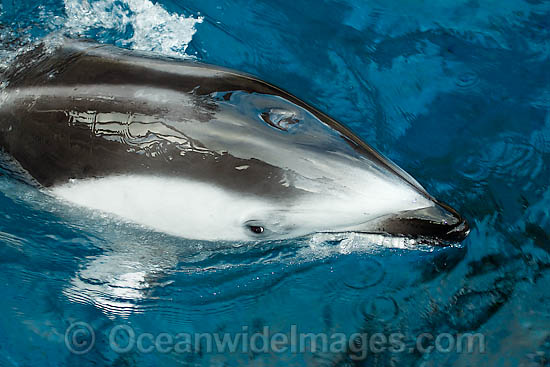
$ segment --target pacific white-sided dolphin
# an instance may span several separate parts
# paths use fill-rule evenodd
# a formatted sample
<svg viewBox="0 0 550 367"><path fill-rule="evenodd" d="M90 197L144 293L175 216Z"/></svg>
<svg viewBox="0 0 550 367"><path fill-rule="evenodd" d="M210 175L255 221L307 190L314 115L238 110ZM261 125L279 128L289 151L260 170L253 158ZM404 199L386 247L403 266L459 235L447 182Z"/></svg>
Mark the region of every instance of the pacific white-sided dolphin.
<svg viewBox="0 0 550 367"><path fill-rule="evenodd" d="M212 240L252 240L290 238L318 232L339 232L352 231L434 239L442 242L463 240L469 231L466 221L453 209L433 198L408 174L373 149L338 122L290 94L253 76L197 62L166 59L87 42L65 41L63 45L52 46L40 45L19 57L3 77L4 85L0 98L0 147L18 162L19 167L50 192L73 203L111 213L157 230L188 238Z"/></svg>

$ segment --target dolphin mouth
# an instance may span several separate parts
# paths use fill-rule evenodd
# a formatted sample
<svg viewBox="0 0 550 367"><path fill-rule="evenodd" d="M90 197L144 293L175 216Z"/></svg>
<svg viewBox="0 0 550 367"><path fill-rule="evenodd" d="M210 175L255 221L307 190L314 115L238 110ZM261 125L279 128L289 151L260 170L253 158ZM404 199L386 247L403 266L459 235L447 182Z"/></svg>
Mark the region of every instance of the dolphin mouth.
<svg viewBox="0 0 550 367"><path fill-rule="evenodd" d="M395 237L402 237L415 239L428 244L438 246L448 246L462 242L468 236L470 229L468 222L455 210L446 204L438 201L434 201L434 206L413 210L405 211L378 219L374 222L367 222L352 229L353 231L361 233L380 234Z"/></svg>
<svg viewBox="0 0 550 367"><path fill-rule="evenodd" d="M434 243L441 243L442 245L461 242L468 236L470 229L468 222L455 210L446 204L441 202L436 201L433 206L415 210L406 211L385 219L380 222L379 226L381 231L388 234L393 235L424 239L432 239Z"/></svg>

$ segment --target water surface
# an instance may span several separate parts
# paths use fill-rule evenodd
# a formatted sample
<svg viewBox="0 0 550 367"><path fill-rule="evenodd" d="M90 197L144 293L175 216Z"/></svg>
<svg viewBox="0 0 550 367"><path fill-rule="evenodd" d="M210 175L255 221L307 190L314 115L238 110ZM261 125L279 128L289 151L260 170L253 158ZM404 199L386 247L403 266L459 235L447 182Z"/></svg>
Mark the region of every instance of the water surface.
<svg viewBox="0 0 550 367"><path fill-rule="evenodd" d="M69 207L3 173L0 182L0 366L282 365L373 366L543 366L550 360L550 271L550 2L542 0L324 1L160 0L64 0L26 1L2 0L0 19L0 67L5 67L19 50L55 33L88 38L122 47L199 60L248 72L283 88L339 120L410 173L435 196L452 205L471 222L472 232L462 248L400 248L399 243L352 234L341 237L318 235L309 238L255 245L190 241L155 233L100 214ZM182 351L113 350L112 329L128 326L137 334L222 333L261 332L266 325L271 333L290 333L293 327L304 333L403 335L404 351L371 351L359 359L350 347L331 352L306 350L302 353L254 350L209 353L204 344ZM414 340L423 333L455 340L465 332L484 335L485 351L461 352L453 347L418 350ZM94 329L95 341L87 353L88 334L77 335L75 351L67 346L66 332L76 322ZM124 331L114 340L121 345L130 341Z"/></svg>

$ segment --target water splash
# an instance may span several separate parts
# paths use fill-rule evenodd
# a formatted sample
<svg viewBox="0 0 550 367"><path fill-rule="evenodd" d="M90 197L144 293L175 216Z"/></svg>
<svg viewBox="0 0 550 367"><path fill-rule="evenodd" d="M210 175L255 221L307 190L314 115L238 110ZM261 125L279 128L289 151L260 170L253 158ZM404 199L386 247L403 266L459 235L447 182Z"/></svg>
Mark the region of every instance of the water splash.
<svg viewBox="0 0 550 367"><path fill-rule="evenodd" d="M202 22L202 17L194 18L176 14L171 14L160 5L147 0L127 0L114 2L105 0L64 0L67 19L65 26L69 34L73 36L94 36L98 40L117 39L117 45L138 50L153 51L175 57L184 57L188 45L196 31L195 25Z"/></svg>

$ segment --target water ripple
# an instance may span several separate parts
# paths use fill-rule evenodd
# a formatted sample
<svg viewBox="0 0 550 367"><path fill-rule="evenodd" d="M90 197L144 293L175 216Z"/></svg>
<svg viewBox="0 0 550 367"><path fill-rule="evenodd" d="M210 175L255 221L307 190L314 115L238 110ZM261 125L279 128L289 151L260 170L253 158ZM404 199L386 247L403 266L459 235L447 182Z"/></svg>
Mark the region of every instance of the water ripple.
<svg viewBox="0 0 550 367"><path fill-rule="evenodd" d="M480 150L476 156L472 155L462 163L462 174L475 183L486 181L490 177L499 177L517 180L524 178L534 180L542 171L544 166L544 162L541 156L531 144L526 142L523 137L514 135L503 135L496 141L486 145ZM531 185L528 180L523 188L528 189Z"/></svg>
<svg viewBox="0 0 550 367"><path fill-rule="evenodd" d="M461 89L467 90L469 89L473 89L479 84L480 80L478 73L477 73L473 71L467 71L462 73L457 77L456 81L456 85Z"/></svg>

